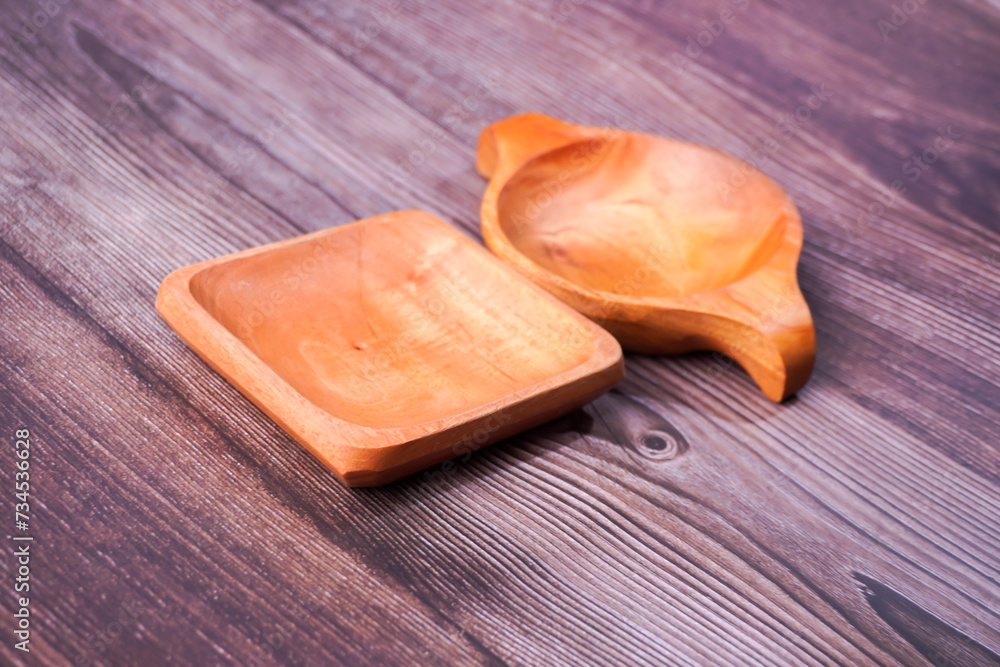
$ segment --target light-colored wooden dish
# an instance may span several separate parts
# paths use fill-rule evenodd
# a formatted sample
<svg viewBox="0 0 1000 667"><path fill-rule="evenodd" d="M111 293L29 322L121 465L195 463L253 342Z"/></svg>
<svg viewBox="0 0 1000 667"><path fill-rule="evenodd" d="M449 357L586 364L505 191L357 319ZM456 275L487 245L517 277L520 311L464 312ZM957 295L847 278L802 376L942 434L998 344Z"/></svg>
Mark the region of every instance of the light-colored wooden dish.
<svg viewBox="0 0 1000 667"><path fill-rule="evenodd" d="M350 486L379 485L471 451L571 411L611 388L623 375L621 346L605 331L538 288L444 222L417 210L385 215L189 266L170 274L161 285L156 306L164 318L195 351Z"/></svg>
<svg viewBox="0 0 1000 667"><path fill-rule="evenodd" d="M656 136L568 124L539 114L526 114L495 122L480 135L476 169L489 180L481 208L482 233L489 249L531 280L612 332L627 350L651 354L675 354L698 350L716 350L738 361L770 399L779 402L803 387L812 370L816 340L809 309L797 284L796 269L803 238L801 219L796 208L778 184L740 160L701 146Z"/></svg>

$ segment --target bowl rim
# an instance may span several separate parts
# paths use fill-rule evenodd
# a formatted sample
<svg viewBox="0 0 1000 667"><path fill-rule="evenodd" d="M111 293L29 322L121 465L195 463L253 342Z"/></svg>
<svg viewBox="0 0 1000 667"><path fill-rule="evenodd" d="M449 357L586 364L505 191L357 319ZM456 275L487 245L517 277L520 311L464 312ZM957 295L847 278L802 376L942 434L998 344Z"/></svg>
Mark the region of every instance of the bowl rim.
<svg viewBox="0 0 1000 667"><path fill-rule="evenodd" d="M411 448L406 459L415 459L428 454L427 448L449 433L503 411L532 402L556 390L564 390L588 377L605 373L622 363L622 349L613 337L597 325L520 275L456 229L431 214L416 209L387 213L199 262L173 271L162 281L155 306L166 322L200 357L300 443L344 479L352 471L378 469L390 452ZM297 245L317 243L357 225L374 225L382 223L411 224L415 221L430 223L438 232L450 235L482 255L484 261L495 262L509 273L511 281L523 281L534 297L549 302L558 316L575 320L594 342L591 354L580 363L509 394L427 422L383 427L357 424L345 417L332 414L309 400L262 359L232 331L215 318L192 293L191 281L202 272L228 263Z"/></svg>
<svg viewBox="0 0 1000 667"><path fill-rule="evenodd" d="M500 165L490 178L483 196L480 212L481 227L485 243L494 253L535 281L544 283L564 294L571 294L588 302L618 305L623 307L667 309L727 317L729 308L723 305L732 291L756 291L756 283L765 282L772 285L777 281L783 283L788 290L798 290L796 274L804 236L801 216L797 207L781 186L768 175L745 161L714 148L675 138L617 129L574 126L592 134L575 137L565 143L547 149L516 165ZM596 141L617 141L628 135L686 145L702 151L713 153L752 169L784 195L782 204L775 213L775 220L770 226L784 225L774 251L760 266L734 281L709 290L674 296L631 295L586 287L561 276L540 265L517 248L500 223L499 208L500 196L518 175L548 159L555 153Z"/></svg>

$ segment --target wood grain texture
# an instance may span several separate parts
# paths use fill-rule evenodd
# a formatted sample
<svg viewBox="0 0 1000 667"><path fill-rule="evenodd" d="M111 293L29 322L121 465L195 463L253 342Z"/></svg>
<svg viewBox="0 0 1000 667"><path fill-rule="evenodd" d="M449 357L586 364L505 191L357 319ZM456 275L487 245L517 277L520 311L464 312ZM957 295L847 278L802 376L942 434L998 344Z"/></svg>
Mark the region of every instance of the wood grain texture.
<svg viewBox="0 0 1000 667"><path fill-rule="evenodd" d="M57 0L53 3L0 2L0 419L6 444L22 426L33 433L33 636L29 657L0 641L0 661L12 664L353 664L990 665L1000 656L1000 285L1000 6L986 0L916 4L893 23L893 3L756 1L720 5L619 0L400 3L220 0L206 4ZM814 377L792 403L772 405L737 367L708 353L668 358L627 355L627 377L617 390L567 417L385 489L350 491L189 350L153 310L158 283L175 267L396 209L424 208L476 236L483 183L473 168L478 133L500 117L533 110L585 125L620 127L709 145L757 164L787 191L803 214L805 237L798 279L814 316L818 345ZM0 486L13 490L13 446L4 454ZM16 601L4 583L5 629ZM725 7L734 19L718 29Z"/></svg>

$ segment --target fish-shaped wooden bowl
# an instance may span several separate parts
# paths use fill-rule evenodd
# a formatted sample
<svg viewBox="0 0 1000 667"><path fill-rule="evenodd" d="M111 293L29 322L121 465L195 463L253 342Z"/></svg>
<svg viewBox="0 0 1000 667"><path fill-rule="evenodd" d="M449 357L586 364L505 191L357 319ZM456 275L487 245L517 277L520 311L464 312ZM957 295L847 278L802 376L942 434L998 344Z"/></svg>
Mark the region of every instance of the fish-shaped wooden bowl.
<svg viewBox="0 0 1000 667"><path fill-rule="evenodd" d="M797 283L796 270L804 234L797 209L777 183L742 161L698 145L652 135L573 125L539 114L526 114L499 121L482 132L477 153L477 169L489 181L481 207L482 232L489 249L524 275L612 332L627 350L651 354L675 354L698 350L716 350L738 361L770 399L780 401L802 388L811 373L815 352L815 336L810 312Z"/></svg>
<svg viewBox="0 0 1000 667"><path fill-rule="evenodd" d="M467 455L478 448L574 410L611 388L623 375L622 351L613 336L537 287L445 223L420 211L404 210L189 266L169 274L160 289L156 306L164 318L196 352L350 486L379 485L443 461Z"/></svg>

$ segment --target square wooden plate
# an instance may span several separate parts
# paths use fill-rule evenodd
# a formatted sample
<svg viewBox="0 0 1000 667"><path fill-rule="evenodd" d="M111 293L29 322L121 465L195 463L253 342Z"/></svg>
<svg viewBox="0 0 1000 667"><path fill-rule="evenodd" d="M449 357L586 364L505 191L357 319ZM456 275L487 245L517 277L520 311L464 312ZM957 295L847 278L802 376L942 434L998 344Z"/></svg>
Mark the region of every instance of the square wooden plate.
<svg viewBox="0 0 1000 667"><path fill-rule="evenodd" d="M535 286L444 222L424 212L403 210L185 267L167 276L158 292L157 309L174 330L206 361L350 486L381 485L570 412L611 388L623 375L622 351L612 335Z"/></svg>

